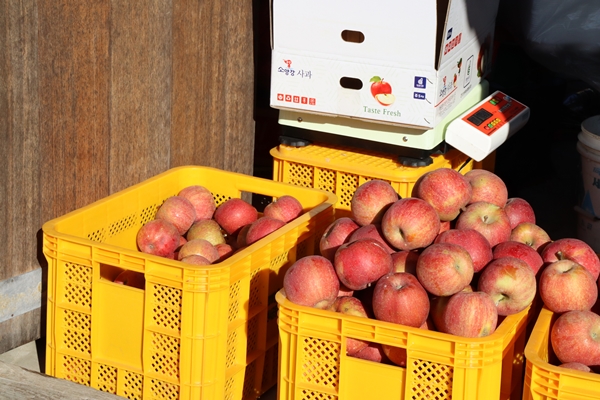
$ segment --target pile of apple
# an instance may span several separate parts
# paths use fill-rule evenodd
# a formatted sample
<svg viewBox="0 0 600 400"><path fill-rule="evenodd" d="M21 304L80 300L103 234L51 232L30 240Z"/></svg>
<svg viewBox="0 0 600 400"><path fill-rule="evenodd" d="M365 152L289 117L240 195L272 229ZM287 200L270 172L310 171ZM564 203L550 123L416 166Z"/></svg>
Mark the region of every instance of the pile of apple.
<svg viewBox="0 0 600 400"><path fill-rule="evenodd" d="M588 313L596 297L600 262L597 255L585 242L574 238L553 240L536 222L534 210L526 200L517 197L509 198L507 187L500 177L487 170L475 169L463 174L447 167L426 173L416 182L410 197L401 199L389 183L376 179L366 182L357 188L350 203L350 216L338 218L327 228L320 241L320 254L298 259L284 275L283 292L288 299L297 304L424 329L434 330L462 337L484 337L493 333L504 317L521 312L531 306L539 291L543 302L584 310L576 312ZM347 355L382 362L390 362L406 366L406 349L348 338ZM600 365L600 322L598 322L598 337L595 354ZM579 276L587 276L585 286ZM565 306L572 300L577 305ZM571 351L576 346L570 341Z"/></svg>
<svg viewBox="0 0 600 400"><path fill-rule="evenodd" d="M175 259L188 264L203 266L220 262L282 227L302 214L303 208L300 202L293 196L285 195L268 204L261 215L254 206L240 198L232 198L225 201L217 207L212 193L205 187L198 185L184 187L177 195L167 198L158 209L154 218L143 225L137 233L136 239L137 247L141 252L171 259ZM113 282L140 287L140 282L144 282L143 273L125 270Z"/></svg>

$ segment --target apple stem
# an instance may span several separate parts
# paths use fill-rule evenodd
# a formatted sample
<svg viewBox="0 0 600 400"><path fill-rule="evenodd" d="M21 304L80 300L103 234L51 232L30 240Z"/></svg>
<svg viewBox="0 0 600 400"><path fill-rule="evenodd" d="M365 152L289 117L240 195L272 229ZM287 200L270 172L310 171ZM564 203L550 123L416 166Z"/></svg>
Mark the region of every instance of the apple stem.
<svg viewBox="0 0 600 400"><path fill-rule="evenodd" d="M562 251L557 251L555 254L558 260L563 260L563 255Z"/></svg>

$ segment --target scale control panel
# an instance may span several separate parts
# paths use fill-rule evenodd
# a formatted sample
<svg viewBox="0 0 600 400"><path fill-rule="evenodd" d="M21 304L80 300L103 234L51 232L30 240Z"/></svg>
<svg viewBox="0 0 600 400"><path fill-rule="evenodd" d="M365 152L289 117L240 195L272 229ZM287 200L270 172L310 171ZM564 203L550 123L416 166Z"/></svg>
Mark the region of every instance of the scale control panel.
<svg viewBox="0 0 600 400"><path fill-rule="evenodd" d="M448 125L445 136L446 142L472 158L476 161L480 161L495 150L511 136L525 125L529 119L530 111L528 107L500 91L496 91L454 120Z"/></svg>

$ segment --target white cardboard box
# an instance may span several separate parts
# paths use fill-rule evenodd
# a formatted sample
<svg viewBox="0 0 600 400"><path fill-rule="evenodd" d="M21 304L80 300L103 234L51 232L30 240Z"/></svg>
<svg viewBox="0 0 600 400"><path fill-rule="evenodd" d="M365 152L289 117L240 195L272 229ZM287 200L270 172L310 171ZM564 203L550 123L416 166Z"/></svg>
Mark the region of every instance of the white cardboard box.
<svg viewBox="0 0 600 400"><path fill-rule="evenodd" d="M313 113L362 119L371 122L404 125L426 129L435 127L488 72L499 0L451 0L447 1L415 0L271 0L271 36L272 58L270 103L273 108L302 110ZM378 77L389 83L392 95L379 95L385 106L380 103L371 91L374 77Z"/></svg>

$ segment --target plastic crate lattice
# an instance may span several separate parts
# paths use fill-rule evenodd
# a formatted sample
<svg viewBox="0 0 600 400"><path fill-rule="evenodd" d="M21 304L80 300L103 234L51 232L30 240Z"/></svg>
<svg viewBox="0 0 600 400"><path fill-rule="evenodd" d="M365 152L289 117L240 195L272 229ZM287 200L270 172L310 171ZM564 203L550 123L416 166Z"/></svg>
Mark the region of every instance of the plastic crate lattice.
<svg viewBox="0 0 600 400"><path fill-rule="evenodd" d="M180 345L179 340L180 339L152 332L152 349L153 351L151 367L153 371L169 377L179 379L179 359Z"/></svg>
<svg viewBox="0 0 600 400"><path fill-rule="evenodd" d="M96 364L97 372L98 382L97 386L98 390L114 394L118 393L117 392L117 368L110 366L102 364Z"/></svg>
<svg viewBox="0 0 600 400"><path fill-rule="evenodd" d="M91 316L89 315L69 310L64 310L64 323L66 328L64 331L64 338L63 342L66 348L73 351L87 355L91 355Z"/></svg>
<svg viewBox="0 0 600 400"><path fill-rule="evenodd" d="M150 379L150 389L153 394L153 398L159 399L172 400L179 400L179 386L165 382L155 379Z"/></svg>
<svg viewBox="0 0 600 400"><path fill-rule="evenodd" d="M143 376L132 372L126 371L124 374L124 385L123 396L130 400L139 400L142 398L143 388Z"/></svg>
<svg viewBox="0 0 600 400"><path fill-rule="evenodd" d="M151 284L146 286L151 288L154 305L153 310L153 319L157 326L161 327L180 333L181 326L181 311L182 291L178 289L156 284Z"/></svg>
<svg viewBox="0 0 600 400"><path fill-rule="evenodd" d="M88 386L90 386L91 378L91 361L86 360L74 357L64 355L62 365L63 371L63 375L65 379L73 382Z"/></svg>
<svg viewBox="0 0 600 400"><path fill-rule="evenodd" d="M338 343L311 338L304 338L304 358L302 375L306 382L328 387L337 387L339 379L339 359L338 355L342 346Z"/></svg>

